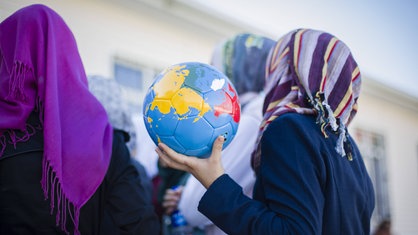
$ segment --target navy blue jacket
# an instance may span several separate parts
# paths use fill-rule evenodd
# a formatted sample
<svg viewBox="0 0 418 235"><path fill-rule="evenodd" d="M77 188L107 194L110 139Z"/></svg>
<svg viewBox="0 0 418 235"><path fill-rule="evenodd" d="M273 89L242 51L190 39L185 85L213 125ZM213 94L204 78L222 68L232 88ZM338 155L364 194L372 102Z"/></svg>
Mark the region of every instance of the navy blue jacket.
<svg viewBox="0 0 418 235"><path fill-rule="evenodd" d="M339 134L328 132L329 138L324 137L313 116L304 115L293 113L288 113L277 118L270 124L263 135L261 148L262 154L261 163L254 188L253 200L243 195L240 186L233 181L228 175L223 175L212 184L200 201L199 210L227 233L239 235L252 234L256 235L283 234L307 234L352 235L370 234L370 220L374 206L374 193L372 184L359 151L353 139L349 138L353 151L353 162L334 151Z"/></svg>

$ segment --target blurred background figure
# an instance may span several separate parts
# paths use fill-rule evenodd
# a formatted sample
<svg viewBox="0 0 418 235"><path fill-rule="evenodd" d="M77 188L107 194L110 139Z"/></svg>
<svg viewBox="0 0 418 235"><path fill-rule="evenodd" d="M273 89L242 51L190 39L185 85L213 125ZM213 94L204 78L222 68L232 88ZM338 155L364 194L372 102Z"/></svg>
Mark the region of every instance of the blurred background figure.
<svg viewBox="0 0 418 235"><path fill-rule="evenodd" d="M142 112L138 112L138 114L134 114L132 119L134 124L136 137L135 140L136 143L135 146L136 149L134 154L134 158L143 165L145 169L149 179L154 179L158 174L158 156L155 152L156 145L152 140L147 131L145 125Z"/></svg>
<svg viewBox="0 0 418 235"><path fill-rule="evenodd" d="M391 221L388 219L384 220L383 220L377 227L373 235L392 235L391 226Z"/></svg>
<svg viewBox="0 0 418 235"><path fill-rule="evenodd" d="M137 140L137 136L134 123L132 119L132 114L130 113L120 85L115 80L96 75L88 76L88 81L89 89L101 103L105 109L112 127L122 132L127 140L127 145L130 151L132 164L134 164L139 173L141 183L145 190L147 201L151 202L152 192L152 188L151 181L147 174L146 170L140 162L133 158L138 152Z"/></svg>
<svg viewBox="0 0 418 235"><path fill-rule="evenodd" d="M158 160L158 156L155 151L156 146L155 144L147 132L143 118L143 113L141 111L133 115L132 119L135 127L136 137L136 150L134 155L134 159L140 163L145 169L148 179L151 183L151 200L157 214L161 222L162 219L162 210L161 203L159 200L159 188L163 186L161 186L161 176L159 175Z"/></svg>
<svg viewBox="0 0 418 235"><path fill-rule="evenodd" d="M264 97L263 91L265 76L266 59L270 50L276 42L264 36L247 33L235 35L235 36L218 44L215 48L212 55L211 64L226 75L233 83L238 93L241 106L241 118L238 130L236 135L231 143L223 152L222 162L226 171L243 189L244 194L251 198L255 177L251 167L251 154L253 150L259 128L262 118L262 109ZM200 200L206 190L196 178L190 176L185 182L184 186L175 190L171 189L167 189L164 203L165 213L170 214L178 208L183 215L189 226L201 229L208 235L220 235L225 233L216 226L206 217L200 213L197 209Z"/></svg>

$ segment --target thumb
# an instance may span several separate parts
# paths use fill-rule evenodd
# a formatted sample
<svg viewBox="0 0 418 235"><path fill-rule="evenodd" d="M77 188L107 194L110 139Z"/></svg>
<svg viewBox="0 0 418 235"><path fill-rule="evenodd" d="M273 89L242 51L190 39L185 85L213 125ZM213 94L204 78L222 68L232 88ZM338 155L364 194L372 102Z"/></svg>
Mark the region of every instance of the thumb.
<svg viewBox="0 0 418 235"><path fill-rule="evenodd" d="M221 157L221 153L223 148L223 146L225 139L223 136L218 136L214 142L212 149L212 156L216 158L220 158Z"/></svg>

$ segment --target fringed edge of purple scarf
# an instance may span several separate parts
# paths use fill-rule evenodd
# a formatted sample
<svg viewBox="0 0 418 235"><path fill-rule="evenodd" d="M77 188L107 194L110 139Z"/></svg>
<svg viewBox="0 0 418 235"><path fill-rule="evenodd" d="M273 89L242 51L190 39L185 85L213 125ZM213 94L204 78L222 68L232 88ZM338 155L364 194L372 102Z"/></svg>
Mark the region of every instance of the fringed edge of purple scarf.
<svg viewBox="0 0 418 235"><path fill-rule="evenodd" d="M24 91L24 82L27 77L31 75L33 71L31 67L20 61L15 61L12 68L10 72L9 91L8 95L7 95L6 99L10 98L19 100L25 102L27 98ZM8 143L13 145L16 149L16 144L20 142L24 142L28 140L34 134L34 128L30 125L26 124L25 130L20 130L26 133L22 136L18 137L15 131L10 129L11 130L1 131L0 134L0 157L2 157ZM10 141L6 142L6 134L8 134L10 138ZM28 127L33 130L33 132L29 134Z"/></svg>
<svg viewBox="0 0 418 235"><path fill-rule="evenodd" d="M62 190L60 182L48 160L44 155L43 164L43 170L41 182L42 187L44 194L45 200L50 199L50 206L51 210L50 212L51 216L56 210L56 226L61 228L67 235L69 232L67 229L67 211L71 220L74 225L74 235L81 235L78 228L79 224L80 211L81 207L73 204L66 196Z"/></svg>
<svg viewBox="0 0 418 235"><path fill-rule="evenodd" d="M43 161L43 170L41 182L41 186L44 193L45 201L50 197L51 216L56 208L56 226L61 228L61 230L68 234L67 226L67 212L74 225L74 234L79 235L80 233L78 227L81 206L75 206L66 196L63 192L59 180L44 154ZM12 144L16 149L16 144L20 142L26 142L36 133L36 129L41 130L43 129L44 109L42 98L38 96L35 102L35 106L33 111L39 114L40 125L34 127L30 124L26 124L25 130L19 130L25 133L21 136L18 136L15 130L10 129L2 132L0 132L0 158L2 157L6 148L7 144ZM16 99L25 102L29 98L25 95L24 88L24 82L33 71L31 67L19 61L15 61L12 69L10 75L9 89L8 98ZM6 134L11 138L7 142Z"/></svg>
<svg viewBox="0 0 418 235"><path fill-rule="evenodd" d="M16 150L16 144L25 142L29 140L31 136L32 136L36 133L37 129L38 131L43 129L43 122L41 121L40 125L35 126L29 125L31 124L26 123L26 128L23 130L19 130L19 132L25 133L21 136L18 135L16 130L9 129L0 134L0 158L2 157L8 144L12 145ZM8 135L9 139L9 141L7 141L6 135ZM43 115L43 112L39 112L39 115ZM39 109L35 108L35 111Z"/></svg>
<svg viewBox="0 0 418 235"><path fill-rule="evenodd" d="M14 130L8 130L3 133L0 137L0 147L1 145L0 152L0 157L3 155L7 144L11 144L16 150L16 147L17 143L24 142L28 141L32 135L33 136L36 132L35 127L29 124L26 124L26 128L20 132L24 132L23 136L18 136L17 132ZM8 142L6 138L6 133L8 135L10 140Z"/></svg>
<svg viewBox="0 0 418 235"><path fill-rule="evenodd" d="M6 136L5 138L4 133L0 133L0 159L3 155L6 147Z"/></svg>
<svg viewBox="0 0 418 235"><path fill-rule="evenodd" d="M15 61L12 69L10 73L9 92L8 97L13 97L22 101L26 101L27 98L24 91L24 82L25 80L33 71L31 67L19 61Z"/></svg>

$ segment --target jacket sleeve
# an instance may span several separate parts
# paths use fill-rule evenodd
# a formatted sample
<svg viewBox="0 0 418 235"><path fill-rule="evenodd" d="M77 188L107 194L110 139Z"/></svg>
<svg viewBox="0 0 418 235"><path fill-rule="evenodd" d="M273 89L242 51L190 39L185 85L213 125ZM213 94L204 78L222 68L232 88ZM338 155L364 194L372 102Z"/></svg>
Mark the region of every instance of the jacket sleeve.
<svg viewBox="0 0 418 235"><path fill-rule="evenodd" d="M252 149L257 136L258 126L259 122L255 119L247 115L243 115L240 121L240 125L237 133L234 139L228 147L222 152L222 162L226 173L238 184L242 187L245 195L250 196L251 197L255 179L254 173L251 168L250 161ZM193 226L201 227L214 224L208 218L200 213L197 209L200 200L206 191L206 189L197 179L192 176L190 176L184 187L179 206L187 221L187 222ZM235 155L238 151L241 155Z"/></svg>
<svg viewBox="0 0 418 235"><path fill-rule="evenodd" d="M240 235L251 234L321 234L322 215L324 199L320 182L324 179L323 170L319 167L321 163L316 160L319 153L311 143L306 132L303 128L295 126L290 122L283 123L274 121L270 125L263 135L262 146L263 156L258 177L256 182L255 201L242 194L242 188L227 175L223 175L212 184L200 201L199 210L209 218L219 227L227 233Z"/></svg>

